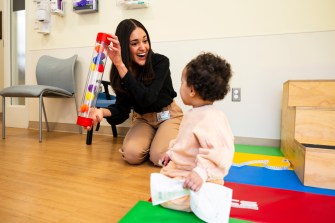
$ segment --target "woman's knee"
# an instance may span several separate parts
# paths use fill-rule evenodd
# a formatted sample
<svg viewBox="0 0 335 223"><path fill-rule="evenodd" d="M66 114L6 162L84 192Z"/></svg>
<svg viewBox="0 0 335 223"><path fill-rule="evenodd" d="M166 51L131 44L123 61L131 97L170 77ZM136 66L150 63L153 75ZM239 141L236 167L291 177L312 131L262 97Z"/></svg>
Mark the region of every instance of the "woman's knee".
<svg viewBox="0 0 335 223"><path fill-rule="evenodd" d="M159 161L164 155L166 151L167 150L161 151L150 150L150 153L149 158L152 163L157 166L159 166Z"/></svg>
<svg viewBox="0 0 335 223"><path fill-rule="evenodd" d="M124 158L123 159L128 163L132 165L137 165L143 163L145 159L141 159L141 158L137 156L127 155L122 157Z"/></svg>
<svg viewBox="0 0 335 223"><path fill-rule="evenodd" d="M121 153L123 158L127 163L132 164L134 165L143 163L146 159L147 157L147 152L143 152L143 150L139 149L139 148L127 146L123 146L122 150L121 148Z"/></svg>

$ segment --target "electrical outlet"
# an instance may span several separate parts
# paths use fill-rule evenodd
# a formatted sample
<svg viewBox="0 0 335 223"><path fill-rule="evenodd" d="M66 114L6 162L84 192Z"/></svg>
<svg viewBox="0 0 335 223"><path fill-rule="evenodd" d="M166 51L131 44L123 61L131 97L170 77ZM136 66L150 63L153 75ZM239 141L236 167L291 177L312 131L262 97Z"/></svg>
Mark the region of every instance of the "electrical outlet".
<svg viewBox="0 0 335 223"><path fill-rule="evenodd" d="M240 102L241 100L241 88L232 88L232 101L235 102Z"/></svg>

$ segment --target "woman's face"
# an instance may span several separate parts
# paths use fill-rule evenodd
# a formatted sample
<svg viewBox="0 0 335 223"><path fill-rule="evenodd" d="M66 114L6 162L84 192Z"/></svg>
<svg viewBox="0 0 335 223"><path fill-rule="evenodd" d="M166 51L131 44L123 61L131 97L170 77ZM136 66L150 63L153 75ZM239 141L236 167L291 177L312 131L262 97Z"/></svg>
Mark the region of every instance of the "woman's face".
<svg viewBox="0 0 335 223"><path fill-rule="evenodd" d="M141 66L145 65L145 63L147 58L148 52L150 49L148 38L144 30L138 27L131 33L130 38L130 47L129 45L130 50L130 54L131 60Z"/></svg>

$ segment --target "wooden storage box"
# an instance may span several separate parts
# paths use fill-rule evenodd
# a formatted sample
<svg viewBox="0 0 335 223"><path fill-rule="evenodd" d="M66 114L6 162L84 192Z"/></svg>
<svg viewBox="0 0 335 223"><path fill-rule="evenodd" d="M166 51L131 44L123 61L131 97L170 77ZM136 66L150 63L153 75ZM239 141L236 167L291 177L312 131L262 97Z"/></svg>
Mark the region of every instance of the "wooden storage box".
<svg viewBox="0 0 335 223"><path fill-rule="evenodd" d="M335 189L335 80L314 80L312 81L288 81L284 83L283 91L282 108L281 143L281 150L285 156L289 159L296 173L303 185L331 189Z"/></svg>

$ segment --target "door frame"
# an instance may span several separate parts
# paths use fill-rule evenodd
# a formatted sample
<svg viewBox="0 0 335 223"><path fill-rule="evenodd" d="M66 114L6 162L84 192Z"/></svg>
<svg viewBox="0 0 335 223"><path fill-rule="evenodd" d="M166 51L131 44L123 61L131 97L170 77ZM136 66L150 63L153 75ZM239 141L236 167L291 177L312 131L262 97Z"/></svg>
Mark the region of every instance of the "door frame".
<svg viewBox="0 0 335 223"><path fill-rule="evenodd" d="M3 0L3 30L4 52L4 87L7 87L11 86L11 69L12 71L11 65L12 61L11 50L12 43L11 38L11 28L12 24L11 13L11 1ZM25 105L11 105L11 98L7 97L5 102L6 105L5 110L6 118L5 122L7 127L28 128L29 122L29 118L28 101L30 100L25 100ZM27 46L25 50L26 52L25 59L27 62ZM27 26L27 12L26 14L26 28ZM26 39L27 37L27 28L26 30Z"/></svg>

